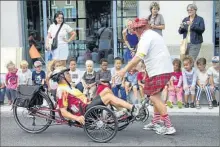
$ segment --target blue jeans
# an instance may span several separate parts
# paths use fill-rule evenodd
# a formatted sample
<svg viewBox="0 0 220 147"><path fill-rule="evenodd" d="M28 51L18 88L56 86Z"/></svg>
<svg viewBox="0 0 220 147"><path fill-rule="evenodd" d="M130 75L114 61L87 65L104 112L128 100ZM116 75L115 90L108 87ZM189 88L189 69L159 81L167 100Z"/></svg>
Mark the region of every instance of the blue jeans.
<svg viewBox="0 0 220 147"><path fill-rule="evenodd" d="M124 59L125 63L126 63L132 59L131 51L127 48L125 51L124 55Z"/></svg>
<svg viewBox="0 0 220 147"><path fill-rule="evenodd" d="M76 88L82 92L83 94L83 90L84 88L81 82L79 83L74 87Z"/></svg>
<svg viewBox="0 0 220 147"><path fill-rule="evenodd" d="M115 96L118 97L118 93L120 89L121 98L126 101L127 101L125 88L120 85L122 84L118 85L114 86L116 87L112 87L112 90Z"/></svg>
<svg viewBox="0 0 220 147"><path fill-rule="evenodd" d="M4 102L5 95L6 89L7 88L3 88L1 89L0 90L0 102Z"/></svg>
<svg viewBox="0 0 220 147"><path fill-rule="evenodd" d="M16 91L15 89L10 89L6 88L6 94L8 98L8 100L10 100L14 101L16 97L17 92Z"/></svg>

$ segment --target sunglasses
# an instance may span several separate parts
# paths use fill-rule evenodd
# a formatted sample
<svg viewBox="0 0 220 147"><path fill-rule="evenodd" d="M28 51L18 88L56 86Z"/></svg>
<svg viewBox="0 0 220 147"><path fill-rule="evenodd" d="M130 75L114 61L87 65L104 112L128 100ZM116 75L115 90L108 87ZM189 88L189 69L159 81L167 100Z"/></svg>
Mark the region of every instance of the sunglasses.
<svg viewBox="0 0 220 147"><path fill-rule="evenodd" d="M195 11L193 9L189 9L186 11L190 12Z"/></svg>
<svg viewBox="0 0 220 147"><path fill-rule="evenodd" d="M212 61L212 63L220 63L217 61Z"/></svg>
<svg viewBox="0 0 220 147"><path fill-rule="evenodd" d="M35 66L35 68L40 68L41 66L42 65L38 66Z"/></svg>

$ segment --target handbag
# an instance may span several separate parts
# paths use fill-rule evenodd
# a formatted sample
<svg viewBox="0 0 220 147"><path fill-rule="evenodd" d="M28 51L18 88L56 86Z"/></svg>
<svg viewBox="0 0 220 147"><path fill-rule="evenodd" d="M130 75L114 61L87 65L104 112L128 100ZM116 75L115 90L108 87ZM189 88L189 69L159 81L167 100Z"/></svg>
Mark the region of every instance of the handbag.
<svg viewBox="0 0 220 147"><path fill-rule="evenodd" d="M187 40L190 30L189 31L190 27L189 25L187 34L186 38L183 39L180 46L180 58L182 61L185 56L187 48L188 42L188 40Z"/></svg>
<svg viewBox="0 0 220 147"><path fill-rule="evenodd" d="M53 39L51 46L51 50L55 50L57 48L58 40L57 38L61 28L62 28L63 24L64 23L62 23L59 28L54 38Z"/></svg>

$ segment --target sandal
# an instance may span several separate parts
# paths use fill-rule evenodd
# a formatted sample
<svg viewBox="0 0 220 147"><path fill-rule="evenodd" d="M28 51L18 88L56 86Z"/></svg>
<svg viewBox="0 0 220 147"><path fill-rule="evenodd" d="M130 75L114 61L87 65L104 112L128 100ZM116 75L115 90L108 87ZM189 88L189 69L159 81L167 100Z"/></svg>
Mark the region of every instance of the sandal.
<svg viewBox="0 0 220 147"><path fill-rule="evenodd" d="M209 104L208 108L211 109L213 108L212 104Z"/></svg>
<svg viewBox="0 0 220 147"><path fill-rule="evenodd" d="M168 107L173 108L173 105L171 101L167 101L167 105Z"/></svg>
<svg viewBox="0 0 220 147"><path fill-rule="evenodd" d="M199 109L202 107L198 104L196 104L196 108Z"/></svg>

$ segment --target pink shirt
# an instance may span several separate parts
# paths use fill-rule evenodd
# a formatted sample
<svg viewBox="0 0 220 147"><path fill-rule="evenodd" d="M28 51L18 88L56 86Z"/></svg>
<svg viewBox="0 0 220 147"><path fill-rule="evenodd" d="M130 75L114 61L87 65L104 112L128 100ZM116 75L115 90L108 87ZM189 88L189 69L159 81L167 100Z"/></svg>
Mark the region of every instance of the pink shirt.
<svg viewBox="0 0 220 147"><path fill-rule="evenodd" d="M17 83L18 77L16 73L17 72L13 73L7 73L6 76L6 80L7 86L6 87L10 89L16 89L17 87Z"/></svg>
<svg viewBox="0 0 220 147"><path fill-rule="evenodd" d="M174 72L173 71L171 80L173 81L173 85L179 87L183 86L182 85L183 80L182 76L182 72Z"/></svg>

